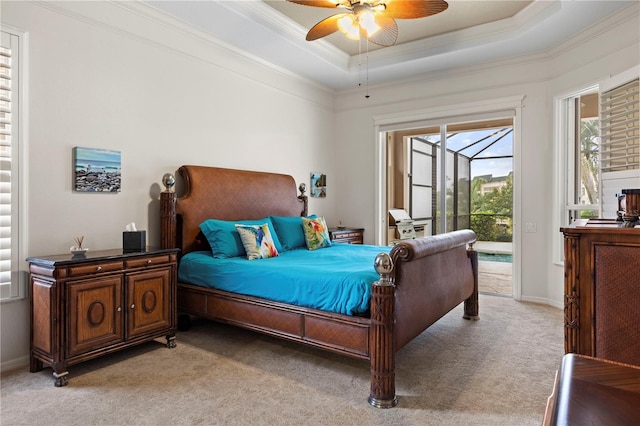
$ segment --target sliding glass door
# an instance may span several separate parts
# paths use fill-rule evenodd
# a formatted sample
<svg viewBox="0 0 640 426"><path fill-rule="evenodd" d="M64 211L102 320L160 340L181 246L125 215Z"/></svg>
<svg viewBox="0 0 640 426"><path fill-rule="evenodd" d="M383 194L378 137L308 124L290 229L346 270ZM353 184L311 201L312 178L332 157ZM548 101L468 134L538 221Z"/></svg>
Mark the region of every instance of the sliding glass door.
<svg viewBox="0 0 640 426"><path fill-rule="evenodd" d="M473 228L477 225L492 228L483 234L488 239L509 239L512 223L513 124L511 119L490 122L450 124L435 128L416 130L419 134L408 137L409 173L407 174L410 188L408 195L409 214L417 224L425 226L425 234L437 234L465 228ZM443 162L442 152L447 152Z"/></svg>

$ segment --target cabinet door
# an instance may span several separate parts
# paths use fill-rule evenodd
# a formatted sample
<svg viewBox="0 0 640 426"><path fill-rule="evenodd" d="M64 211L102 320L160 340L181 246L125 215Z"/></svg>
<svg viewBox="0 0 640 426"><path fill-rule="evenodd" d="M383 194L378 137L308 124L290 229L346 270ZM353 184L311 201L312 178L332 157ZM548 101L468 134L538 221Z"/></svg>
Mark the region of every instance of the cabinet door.
<svg viewBox="0 0 640 426"><path fill-rule="evenodd" d="M55 286L55 282L41 279L32 275L31 278L31 301L32 305L31 312L31 343L32 349L38 349L48 354L57 353L59 345L58 332L54 326L57 316L57 306Z"/></svg>
<svg viewBox="0 0 640 426"><path fill-rule="evenodd" d="M71 356L101 348L108 345L120 342L124 340L122 321L123 317L122 300L122 275L112 276L67 282L67 297L69 320L67 327L67 355Z"/></svg>
<svg viewBox="0 0 640 426"><path fill-rule="evenodd" d="M623 243L611 244L594 242L592 246L593 250L593 272L594 281L592 286L594 299L592 319L594 344L593 356L613 361L629 364L640 365L640 333L638 329L640 318L640 311L637 306L640 299L640 285L638 285L640 274L640 245Z"/></svg>
<svg viewBox="0 0 640 426"><path fill-rule="evenodd" d="M136 273L127 274L127 331L127 339L143 334L170 327L171 322L170 311L170 286L171 268L167 267Z"/></svg>

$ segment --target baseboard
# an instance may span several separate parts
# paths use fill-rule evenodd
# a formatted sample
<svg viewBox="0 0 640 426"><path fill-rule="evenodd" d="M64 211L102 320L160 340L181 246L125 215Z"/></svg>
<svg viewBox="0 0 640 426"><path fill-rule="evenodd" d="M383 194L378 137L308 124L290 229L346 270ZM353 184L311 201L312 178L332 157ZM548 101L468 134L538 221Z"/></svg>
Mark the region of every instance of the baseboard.
<svg viewBox="0 0 640 426"><path fill-rule="evenodd" d="M29 363L29 356L22 357L0 363L0 371L3 372L19 369L26 367L28 367Z"/></svg>
<svg viewBox="0 0 640 426"><path fill-rule="evenodd" d="M559 309L564 309L564 307L561 302L554 300L546 298L536 297L527 296L523 296L520 300L524 302L528 302L548 305Z"/></svg>

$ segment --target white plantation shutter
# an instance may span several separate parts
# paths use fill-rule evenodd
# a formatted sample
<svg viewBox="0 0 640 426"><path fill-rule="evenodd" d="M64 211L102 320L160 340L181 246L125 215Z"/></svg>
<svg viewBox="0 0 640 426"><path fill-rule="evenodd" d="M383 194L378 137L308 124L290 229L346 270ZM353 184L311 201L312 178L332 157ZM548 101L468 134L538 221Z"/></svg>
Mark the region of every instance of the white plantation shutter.
<svg viewBox="0 0 640 426"><path fill-rule="evenodd" d="M19 281L20 275L18 271L19 264L18 235L18 209L17 152L17 116L18 46L18 37L3 31L0 48L0 300L24 297L24 290Z"/></svg>
<svg viewBox="0 0 640 426"><path fill-rule="evenodd" d="M636 79L627 83L601 93L601 108L600 112L601 126L601 140L600 155L602 173L615 172L640 169L640 80Z"/></svg>

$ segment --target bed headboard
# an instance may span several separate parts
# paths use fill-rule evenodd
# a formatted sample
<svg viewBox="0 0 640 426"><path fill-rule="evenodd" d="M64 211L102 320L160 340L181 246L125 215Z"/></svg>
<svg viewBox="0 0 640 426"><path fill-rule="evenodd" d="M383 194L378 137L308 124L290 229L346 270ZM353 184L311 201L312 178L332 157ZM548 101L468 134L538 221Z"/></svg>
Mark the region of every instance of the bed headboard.
<svg viewBox="0 0 640 426"><path fill-rule="evenodd" d="M184 179L184 194L178 198L174 192L164 191L161 195L161 248L180 248L182 254L197 250L209 249L208 243L200 232L199 225L208 218L226 220L259 219L268 216L288 216L307 215L307 197L302 193L299 197L293 176L281 174L200 166L186 165L179 168L178 172Z"/></svg>

